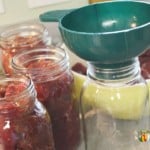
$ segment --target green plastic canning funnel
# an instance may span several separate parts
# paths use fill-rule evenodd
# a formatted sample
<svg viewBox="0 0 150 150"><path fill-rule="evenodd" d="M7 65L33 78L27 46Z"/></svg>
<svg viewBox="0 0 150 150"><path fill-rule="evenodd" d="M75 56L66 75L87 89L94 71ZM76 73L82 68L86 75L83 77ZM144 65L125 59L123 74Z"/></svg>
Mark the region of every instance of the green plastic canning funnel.
<svg viewBox="0 0 150 150"><path fill-rule="evenodd" d="M135 57L139 56L139 55L150 47L150 3L141 1L124 1L110 1L98 3L75 9L71 10L67 10L51 11L44 13L40 15L40 20L46 22L59 21L59 29L61 33L62 38L67 47L73 52L80 57L88 61L97 61L101 62L105 64L116 63L130 60Z"/></svg>

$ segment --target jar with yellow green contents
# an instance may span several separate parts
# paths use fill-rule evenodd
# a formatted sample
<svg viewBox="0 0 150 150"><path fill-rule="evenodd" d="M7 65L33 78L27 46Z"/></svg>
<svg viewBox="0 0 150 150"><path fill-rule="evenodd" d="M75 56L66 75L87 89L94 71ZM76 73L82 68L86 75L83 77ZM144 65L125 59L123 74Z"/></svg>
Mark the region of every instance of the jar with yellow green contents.
<svg viewBox="0 0 150 150"><path fill-rule="evenodd" d="M141 75L140 71L139 62L137 58L130 60L123 63L113 64L102 64L98 62L90 62L88 65L88 72L87 70L88 77L84 84L82 89L80 98L82 122L83 126L84 139L81 145L82 149L84 147L85 150L92 150L90 149L98 150L101 146L101 149L106 150L136 150L143 148L149 149L150 147L149 137L145 140L141 140L143 131L149 135L149 117L145 113L149 107L147 107L149 104L148 91L148 87L144 79ZM143 142L147 142L149 144L143 144Z"/></svg>

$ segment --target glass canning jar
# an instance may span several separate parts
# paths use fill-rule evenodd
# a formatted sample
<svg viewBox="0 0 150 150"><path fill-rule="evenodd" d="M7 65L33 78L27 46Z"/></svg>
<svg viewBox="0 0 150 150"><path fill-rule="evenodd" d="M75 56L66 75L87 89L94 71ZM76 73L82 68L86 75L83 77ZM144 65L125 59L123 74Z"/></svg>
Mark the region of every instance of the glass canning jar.
<svg viewBox="0 0 150 150"><path fill-rule="evenodd" d="M150 49L147 49L144 53L139 56L139 58L141 69L141 73L145 79L150 79Z"/></svg>
<svg viewBox="0 0 150 150"><path fill-rule="evenodd" d="M78 144L79 140L79 133L80 125L78 111L74 100L73 102L72 96L73 76L71 71L69 65L68 57L66 53L63 49L56 47L51 47L44 49L36 49L28 51L25 51L14 56L12 60L12 67L14 68L15 72L19 72L30 75L35 85L37 92L38 99L44 104L48 111L52 119L52 126L56 150L75 150Z"/></svg>
<svg viewBox="0 0 150 150"><path fill-rule="evenodd" d="M51 121L47 112L45 108L36 98L36 92L32 82L29 78L22 75L14 75L10 77L6 76L0 76L0 149L3 150L54 150L53 134L52 131L51 125Z"/></svg>
<svg viewBox="0 0 150 150"><path fill-rule="evenodd" d="M12 57L17 53L24 50L29 50L35 48L41 48L49 46L51 43L51 38L48 33L48 31L45 26L40 23L24 23L22 24L12 25L6 28L1 32L0 37L0 47L2 51L2 65L4 72L8 74L12 74L11 61Z"/></svg>
<svg viewBox="0 0 150 150"><path fill-rule="evenodd" d="M148 89L147 85L145 81L141 76L140 71L139 62L137 58L123 63L115 64L102 64L98 62L88 62L88 70L87 72L88 76L87 80L84 84L81 93L81 110L82 122L84 126L84 133L85 137L81 145L80 150L99 150L100 148L103 150L131 150L150 149L150 139L150 135L149 116L146 115L146 109L148 113L149 108ZM146 144L141 142L147 142ZM145 137L143 141L144 135Z"/></svg>

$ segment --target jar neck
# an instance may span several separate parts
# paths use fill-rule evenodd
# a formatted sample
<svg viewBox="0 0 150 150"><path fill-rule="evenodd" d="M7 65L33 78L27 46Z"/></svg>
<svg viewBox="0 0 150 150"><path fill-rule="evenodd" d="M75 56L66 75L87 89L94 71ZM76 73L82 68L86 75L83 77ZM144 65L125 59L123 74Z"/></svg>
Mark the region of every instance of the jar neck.
<svg viewBox="0 0 150 150"><path fill-rule="evenodd" d="M6 77L1 76L0 79L0 115L7 115L13 117L21 116L27 114L33 110L33 108L36 98L36 92L32 81L29 77L21 75L14 75L10 77L4 76Z"/></svg>
<svg viewBox="0 0 150 150"><path fill-rule="evenodd" d="M13 25L8 27L3 31L1 32L0 37L0 47L5 50L5 49L10 50L15 53L15 49L24 49L28 48L29 49L33 47L45 45L49 45L51 44L51 40L49 36L48 30L45 27L45 26L39 23L27 23L25 24Z"/></svg>
<svg viewBox="0 0 150 150"><path fill-rule="evenodd" d="M111 82L118 81L118 82L130 80L134 79L136 76L140 74L140 68L138 58L136 58L131 60L119 63L113 64L104 64L97 62L90 62L88 63L88 67L87 71L88 77L92 78L92 79L101 81L102 82Z"/></svg>
<svg viewBox="0 0 150 150"><path fill-rule="evenodd" d="M20 72L25 74L29 74L31 76L32 80L38 82L42 81L53 80L64 73L69 70L69 65L68 56L66 52L63 49L54 47L48 47L50 48L36 49L32 50L23 52L24 53L20 53L14 56L12 60L12 66L16 72Z"/></svg>

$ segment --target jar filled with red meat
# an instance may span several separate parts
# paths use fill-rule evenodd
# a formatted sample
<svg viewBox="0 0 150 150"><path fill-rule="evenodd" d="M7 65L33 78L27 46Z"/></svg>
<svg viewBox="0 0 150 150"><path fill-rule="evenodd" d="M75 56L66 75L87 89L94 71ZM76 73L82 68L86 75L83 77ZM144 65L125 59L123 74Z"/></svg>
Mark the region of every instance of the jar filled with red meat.
<svg viewBox="0 0 150 150"><path fill-rule="evenodd" d="M52 130L51 125L51 121L49 116L44 106L37 100L36 95L35 89L31 80L27 77L20 75L14 75L11 77L6 77L8 76L2 77L1 75L0 80L0 150L54 150L54 143Z"/></svg>
<svg viewBox="0 0 150 150"><path fill-rule="evenodd" d="M145 79L150 79L150 49L146 50L143 54L139 56L140 65L141 69L141 73Z"/></svg>
<svg viewBox="0 0 150 150"><path fill-rule="evenodd" d="M49 46L51 43L51 39L45 26L39 23L25 23L27 24L23 24L13 25L8 27L3 30L0 35L0 47L2 51L2 65L4 72L8 74L12 74L11 61L12 57L17 53L24 50L29 50L35 48L41 48Z"/></svg>
<svg viewBox="0 0 150 150"><path fill-rule="evenodd" d="M80 128L78 111L74 100L73 102L72 96L73 76L69 67L69 63L68 58L66 53L63 49L54 47L55 48L51 48L41 49L35 49L30 51L26 51L18 54L13 57L12 61L12 65L15 71L27 74L29 74L35 84L39 100L44 104L48 111L52 119L52 124L54 139L56 150L76 150L79 140L80 135L79 132Z"/></svg>

